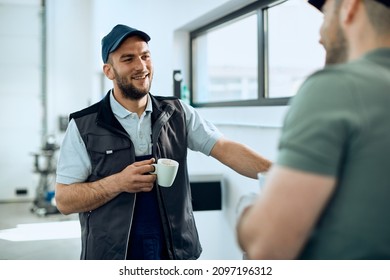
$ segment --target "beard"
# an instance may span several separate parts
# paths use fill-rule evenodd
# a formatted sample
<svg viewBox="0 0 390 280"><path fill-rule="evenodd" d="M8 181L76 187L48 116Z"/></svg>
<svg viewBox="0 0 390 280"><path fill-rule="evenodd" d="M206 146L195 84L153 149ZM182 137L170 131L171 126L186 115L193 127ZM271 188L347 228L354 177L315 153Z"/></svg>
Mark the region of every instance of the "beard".
<svg viewBox="0 0 390 280"><path fill-rule="evenodd" d="M127 78L125 77L120 76L115 69L113 69L118 88L120 89L124 97L131 100L139 100L141 99L148 94L150 89L150 84L147 89L140 89L136 87L130 83L127 82Z"/></svg>
<svg viewBox="0 0 390 280"><path fill-rule="evenodd" d="M348 59L348 44L346 39L344 33L340 27L341 26L337 26L336 31L335 38L333 41L326 50L326 65L328 65L342 63L346 62Z"/></svg>

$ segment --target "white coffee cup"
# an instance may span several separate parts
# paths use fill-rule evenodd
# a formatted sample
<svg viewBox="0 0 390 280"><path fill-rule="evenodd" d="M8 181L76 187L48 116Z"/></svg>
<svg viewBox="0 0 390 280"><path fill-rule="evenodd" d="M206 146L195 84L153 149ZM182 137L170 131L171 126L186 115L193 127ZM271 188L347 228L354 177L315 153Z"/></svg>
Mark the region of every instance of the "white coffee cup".
<svg viewBox="0 0 390 280"><path fill-rule="evenodd" d="M151 174L156 174L157 176L157 184L163 187L171 187L175 179L178 170L179 164L177 161L171 159L165 158L162 158L158 159L157 164L152 164L155 168L154 172L151 172Z"/></svg>

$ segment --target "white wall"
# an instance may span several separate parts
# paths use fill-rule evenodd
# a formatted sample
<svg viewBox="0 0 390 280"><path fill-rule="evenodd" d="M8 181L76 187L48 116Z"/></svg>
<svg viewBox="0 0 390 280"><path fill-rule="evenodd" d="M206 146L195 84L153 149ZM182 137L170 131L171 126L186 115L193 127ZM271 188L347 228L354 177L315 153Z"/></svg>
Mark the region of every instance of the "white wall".
<svg viewBox="0 0 390 280"><path fill-rule="evenodd" d="M0 200L23 200L34 195L36 176L33 172L33 156L29 153L38 152L41 142L42 107L40 102L41 90L41 35L40 0L12 1L0 0L0 9L0 88L1 107L0 114L0 129L1 133L0 146ZM16 196L16 189L22 189L28 192L27 196Z"/></svg>
<svg viewBox="0 0 390 280"><path fill-rule="evenodd" d="M48 119L49 132L58 135L58 117L62 115L68 116L70 113L83 108L91 103L91 94L93 86L93 75L95 58L92 51L93 47L92 16L92 1L88 0L47 0L47 62L48 112Z"/></svg>

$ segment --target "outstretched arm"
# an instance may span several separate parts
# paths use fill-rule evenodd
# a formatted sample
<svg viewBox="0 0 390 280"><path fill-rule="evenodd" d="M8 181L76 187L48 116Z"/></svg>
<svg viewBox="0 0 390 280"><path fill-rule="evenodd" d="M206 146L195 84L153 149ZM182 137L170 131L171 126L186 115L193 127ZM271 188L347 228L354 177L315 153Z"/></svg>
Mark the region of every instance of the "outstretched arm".
<svg viewBox="0 0 390 280"><path fill-rule="evenodd" d="M257 178L257 174L261 172L266 172L270 167L272 163L248 147L240 143L235 142L224 138L220 138L216 143L211 151L211 156L215 158L227 166L231 168L242 175L255 179Z"/></svg>

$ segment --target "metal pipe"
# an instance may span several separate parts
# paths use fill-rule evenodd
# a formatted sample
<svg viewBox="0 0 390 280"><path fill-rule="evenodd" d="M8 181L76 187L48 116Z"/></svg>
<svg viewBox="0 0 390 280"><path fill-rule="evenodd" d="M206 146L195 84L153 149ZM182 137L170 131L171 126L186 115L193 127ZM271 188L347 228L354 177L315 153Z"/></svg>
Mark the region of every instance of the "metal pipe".
<svg viewBox="0 0 390 280"><path fill-rule="evenodd" d="M41 0L41 95L42 117L42 124L41 137L42 145L44 145L46 141L48 130L48 120L47 87L47 55L46 42L47 34L46 21L47 23L46 14L46 0Z"/></svg>

